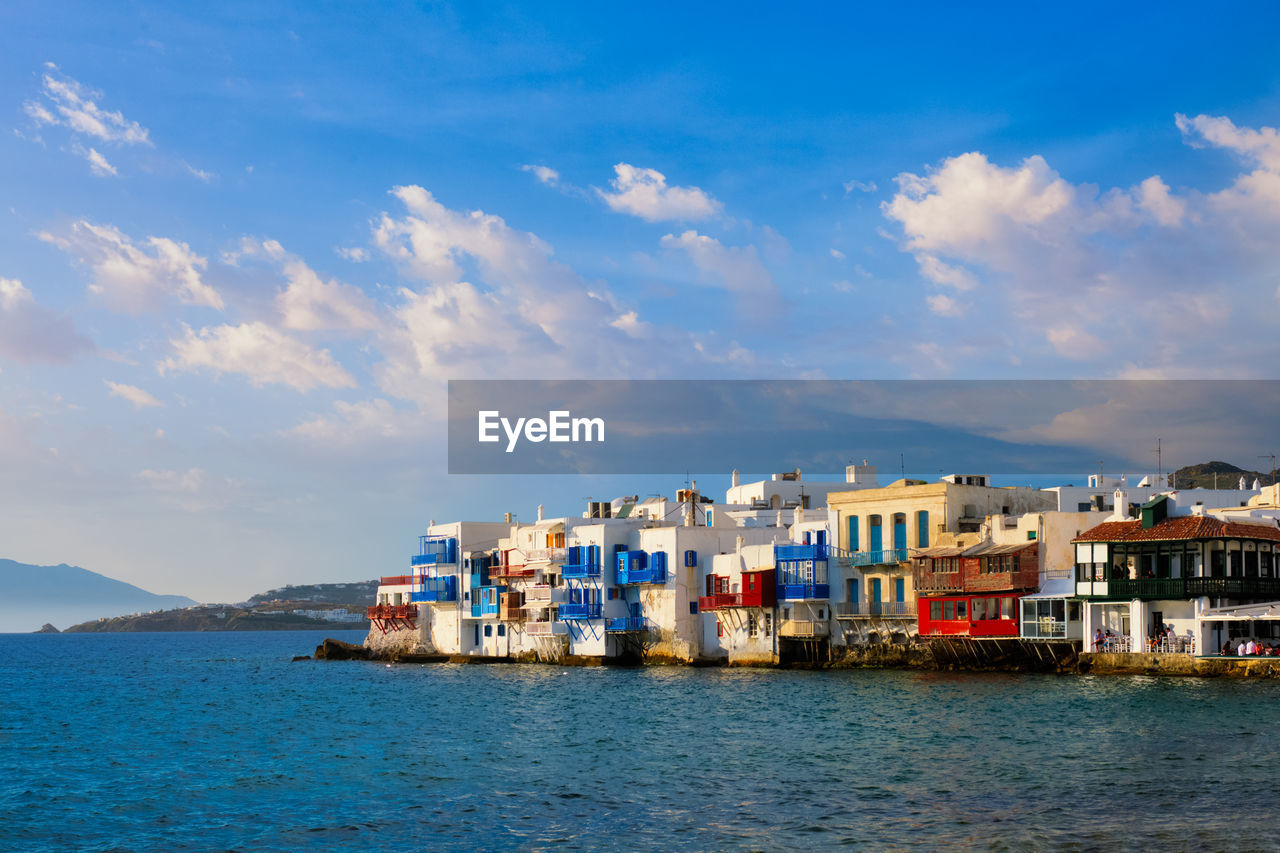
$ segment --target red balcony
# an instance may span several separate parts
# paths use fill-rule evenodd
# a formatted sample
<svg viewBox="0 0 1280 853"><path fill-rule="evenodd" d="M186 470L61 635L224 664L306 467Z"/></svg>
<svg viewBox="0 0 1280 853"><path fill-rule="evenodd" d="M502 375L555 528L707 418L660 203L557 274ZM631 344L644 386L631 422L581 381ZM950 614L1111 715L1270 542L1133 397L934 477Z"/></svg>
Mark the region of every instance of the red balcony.
<svg viewBox="0 0 1280 853"><path fill-rule="evenodd" d="M726 608L743 606L743 593L719 593L698 598L698 608L700 612Z"/></svg>
<svg viewBox="0 0 1280 853"><path fill-rule="evenodd" d="M397 576L381 577L380 582L381 586L414 585L417 581L414 575L402 576Z"/></svg>
<svg viewBox="0 0 1280 853"><path fill-rule="evenodd" d="M379 629L384 636L388 631L404 629L415 630L418 613L418 606L411 605L375 605L367 608L367 615L373 625Z"/></svg>

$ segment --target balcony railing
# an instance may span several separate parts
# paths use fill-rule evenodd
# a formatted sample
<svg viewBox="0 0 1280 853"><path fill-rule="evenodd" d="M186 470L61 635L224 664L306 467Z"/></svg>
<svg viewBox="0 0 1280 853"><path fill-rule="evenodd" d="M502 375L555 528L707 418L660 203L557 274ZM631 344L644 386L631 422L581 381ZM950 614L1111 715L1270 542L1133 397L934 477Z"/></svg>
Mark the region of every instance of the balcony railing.
<svg viewBox="0 0 1280 853"><path fill-rule="evenodd" d="M1225 598L1238 598L1243 599L1254 598L1273 599L1280 598L1280 578L1250 577L1196 577L1185 579L1187 597L1198 597L1203 596Z"/></svg>
<svg viewBox="0 0 1280 853"><path fill-rule="evenodd" d="M836 617L844 619L853 618L916 618L917 610L915 603L907 602L840 602L832 605Z"/></svg>
<svg viewBox="0 0 1280 853"><path fill-rule="evenodd" d="M1158 579L1114 579L1109 582L1109 597L1133 599L1181 599L1187 597L1185 578L1160 578Z"/></svg>
<svg viewBox="0 0 1280 853"><path fill-rule="evenodd" d="M489 577L519 578L532 577L535 573L535 568L522 564L501 564L490 567L489 572Z"/></svg>
<svg viewBox="0 0 1280 853"><path fill-rule="evenodd" d="M437 537L421 536L420 541L420 554L411 556L411 566L442 564L452 564L457 562L457 539L450 537Z"/></svg>
<svg viewBox="0 0 1280 853"><path fill-rule="evenodd" d="M400 576L389 576L381 577L380 581L380 585L385 586L414 585L419 579L413 575L402 575Z"/></svg>
<svg viewBox="0 0 1280 853"><path fill-rule="evenodd" d="M829 636L829 623L825 621L811 620L787 620L782 622L779 627L779 635L783 637L800 638L817 638Z"/></svg>
<svg viewBox="0 0 1280 853"><path fill-rule="evenodd" d="M597 578L601 576L601 568L600 564L584 563L574 563L562 565L562 576L567 579L583 580L591 578Z"/></svg>
<svg viewBox="0 0 1280 853"><path fill-rule="evenodd" d="M840 552L840 561L849 566L863 568L882 565L896 565L908 560L908 547L869 551L847 552Z"/></svg>
<svg viewBox="0 0 1280 853"><path fill-rule="evenodd" d="M571 603L560 604L558 612L559 618L563 620L584 620L601 618L602 610L601 603Z"/></svg>
<svg viewBox="0 0 1280 853"><path fill-rule="evenodd" d="M367 608L367 616L371 619L377 618L381 619L388 618L414 618L418 616L418 608L414 605L375 605Z"/></svg>
<svg viewBox="0 0 1280 853"><path fill-rule="evenodd" d="M611 618L606 620L606 632L613 633L644 632L649 630L649 620L645 617L624 617L622 618Z"/></svg>
<svg viewBox="0 0 1280 853"><path fill-rule="evenodd" d="M743 593L719 593L698 598L698 611L711 611L724 608L737 607L743 606Z"/></svg>
<svg viewBox="0 0 1280 853"><path fill-rule="evenodd" d="M421 578L422 583L409 595L413 602L437 603L456 602L458 598L458 577L451 575L446 576Z"/></svg>
<svg viewBox="0 0 1280 853"><path fill-rule="evenodd" d="M777 583L777 598L787 600L829 599L829 584L803 584Z"/></svg>
<svg viewBox="0 0 1280 853"><path fill-rule="evenodd" d="M524 630L527 635L532 636L549 636L566 635L568 632L568 626L562 622L557 622L544 621L540 622L529 622L524 625Z"/></svg>
<svg viewBox="0 0 1280 853"><path fill-rule="evenodd" d="M775 561L814 560L828 560L828 546L824 544L801 544L799 545L775 545Z"/></svg>
<svg viewBox="0 0 1280 853"><path fill-rule="evenodd" d="M562 563L566 558L568 550L566 547L552 547L554 548L531 549L524 552L526 563L544 562L557 563Z"/></svg>
<svg viewBox="0 0 1280 853"><path fill-rule="evenodd" d="M665 566L649 566L644 568L631 569L618 567L616 581L619 585L632 584L666 584L666 571Z"/></svg>
<svg viewBox="0 0 1280 853"><path fill-rule="evenodd" d="M917 591L928 592L958 592L964 589L962 574L959 570L951 572L930 571L922 569L916 572L914 579L914 585Z"/></svg>

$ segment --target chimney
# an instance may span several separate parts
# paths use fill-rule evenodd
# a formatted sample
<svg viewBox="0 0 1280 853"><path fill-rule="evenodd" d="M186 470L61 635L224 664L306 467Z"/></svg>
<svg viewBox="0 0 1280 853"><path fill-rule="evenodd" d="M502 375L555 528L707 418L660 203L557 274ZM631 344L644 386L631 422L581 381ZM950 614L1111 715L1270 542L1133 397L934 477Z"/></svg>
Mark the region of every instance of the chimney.
<svg viewBox="0 0 1280 853"><path fill-rule="evenodd" d="M510 525L513 521L513 514L507 511L504 515L504 523Z"/></svg>
<svg viewBox="0 0 1280 853"><path fill-rule="evenodd" d="M544 505L539 504L537 507L537 521L540 522L544 520L545 516L545 510Z"/></svg>
<svg viewBox="0 0 1280 853"><path fill-rule="evenodd" d="M733 469L731 473L731 487L737 488L740 484L740 477L738 469Z"/></svg>

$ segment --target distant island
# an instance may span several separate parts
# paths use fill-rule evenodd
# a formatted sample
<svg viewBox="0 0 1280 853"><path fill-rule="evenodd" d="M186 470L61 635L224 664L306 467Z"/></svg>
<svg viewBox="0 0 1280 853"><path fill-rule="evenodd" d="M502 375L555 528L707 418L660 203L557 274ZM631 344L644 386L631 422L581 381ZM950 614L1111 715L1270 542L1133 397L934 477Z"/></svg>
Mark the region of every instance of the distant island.
<svg viewBox="0 0 1280 853"><path fill-rule="evenodd" d="M378 580L354 582L288 586L253 595L247 602L236 604L198 604L186 607L91 620L67 628L63 633L207 631L237 631L339 629L364 630L370 628L365 609L374 603Z"/></svg>
<svg viewBox="0 0 1280 853"><path fill-rule="evenodd" d="M1179 489L1203 488L1208 489L1233 489L1238 485L1239 479L1243 477L1247 487L1251 487L1255 480L1263 487L1274 485L1276 481L1276 470L1268 473L1240 468L1227 462L1217 461L1187 466L1178 469L1170 475L1170 485Z"/></svg>
<svg viewBox="0 0 1280 853"><path fill-rule="evenodd" d="M24 564L10 559L0 559L0 632L35 632L44 624L65 625L99 617L185 607L196 604L193 599L180 595L159 595L125 582L113 579L77 566Z"/></svg>

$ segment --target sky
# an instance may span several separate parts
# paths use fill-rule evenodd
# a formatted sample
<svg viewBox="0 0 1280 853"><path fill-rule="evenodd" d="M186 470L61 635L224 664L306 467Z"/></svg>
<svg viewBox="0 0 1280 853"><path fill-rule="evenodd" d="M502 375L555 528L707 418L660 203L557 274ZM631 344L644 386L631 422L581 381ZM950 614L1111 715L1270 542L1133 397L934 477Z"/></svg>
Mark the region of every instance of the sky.
<svg viewBox="0 0 1280 853"><path fill-rule="evenodd" d="M18 3L0 9L0 557L35 563L71 562L159 592L230 601L288 582L339 581L398 573L428 520L579 512L581 501L681 485L587 477L459 477L446 474L445 385L447 379L530 378L867 379L1275 378L1280 305L1280 113L1276 6L1165 4L1158 15L1104 5L875 8L706 4L294 4ZM1139 408L1113 453L1139 459L1154 439ZM1215 455L1249 468L1270 448L1230 446ZM1176 450L1187 465L1218 449L1211 437Z"/></svg>

